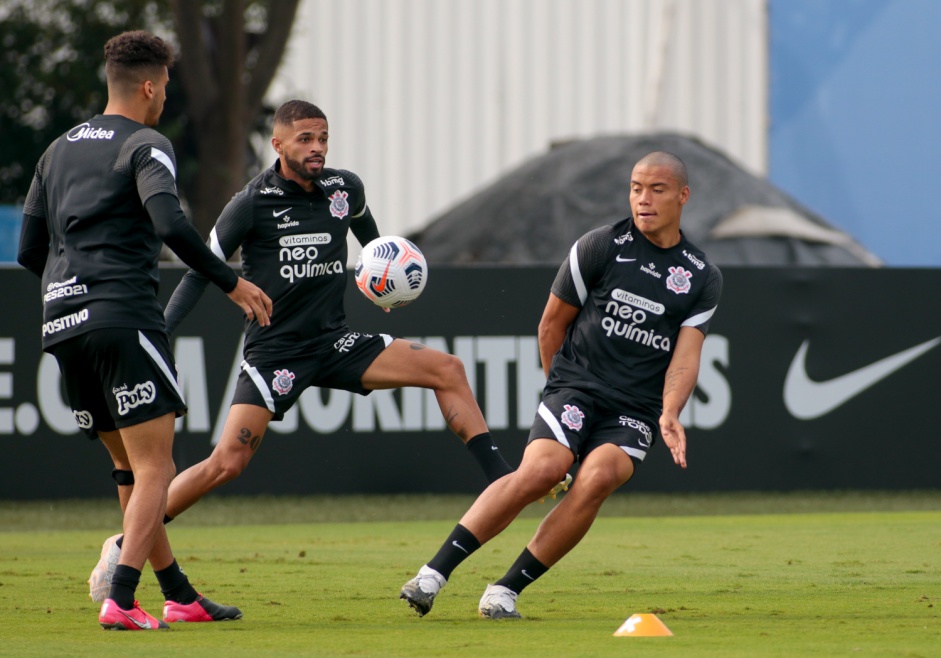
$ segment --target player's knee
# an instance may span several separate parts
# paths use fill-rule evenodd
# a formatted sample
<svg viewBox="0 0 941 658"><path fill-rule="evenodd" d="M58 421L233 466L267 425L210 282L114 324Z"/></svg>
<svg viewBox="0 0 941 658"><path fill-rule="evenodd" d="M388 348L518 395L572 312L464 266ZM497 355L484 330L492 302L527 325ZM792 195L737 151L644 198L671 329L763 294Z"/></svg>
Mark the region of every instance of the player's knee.
<svg viewBox="0 0 941 658"><path fill-rule="evenodd" d="M520 469L516 471L517 482L525 487L530 496L541 496L563 479L568 471L565 464L549 460L541 460L533 463L521 465Z"/></svg>
<svg viewBox="0 0 941 658"><path fill-rule="evenodd" d="M454 388L467 386L467 377L465 367L462 361L457 357L453 355L442 353L435 369L435 373L443 388Z"/></svg>
<svg viewBox="0 0 941 658"><path fill-rule="evenodd" d="M587 494L602 500L606 498L625 482L622 481L622 476L615 468L581 468L578 474L578 485L583 495Z"/></svg>

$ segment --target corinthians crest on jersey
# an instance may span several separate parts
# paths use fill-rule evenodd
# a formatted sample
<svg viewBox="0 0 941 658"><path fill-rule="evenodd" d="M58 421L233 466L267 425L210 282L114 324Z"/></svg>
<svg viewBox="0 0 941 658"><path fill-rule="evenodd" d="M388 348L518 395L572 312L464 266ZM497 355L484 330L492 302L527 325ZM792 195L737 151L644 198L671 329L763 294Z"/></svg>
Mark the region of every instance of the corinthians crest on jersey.
<svg viewBox="0 0 941 658"><path fill-rule="evenodd" d="M337 190L328 197L330 201L329 210L331 215L338 219L343 219L349 212L349 204L347 200L349 196L349 193L343 190Z"/></svg>

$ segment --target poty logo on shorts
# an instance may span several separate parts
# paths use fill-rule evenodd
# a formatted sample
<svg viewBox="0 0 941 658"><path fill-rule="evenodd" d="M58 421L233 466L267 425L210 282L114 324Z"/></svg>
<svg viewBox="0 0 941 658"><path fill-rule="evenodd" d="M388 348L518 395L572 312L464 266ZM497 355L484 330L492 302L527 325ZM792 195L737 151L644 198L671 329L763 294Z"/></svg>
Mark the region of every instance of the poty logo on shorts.
<svg viewBox="0 0 941 658"><path fill-rule="evenodd" d="M567 426L570 430L577 431L582 428L585 415L576 405L564 405L564 410L560 417L561 422Z"/></svg>
<svg viewBox="0 0 941 658"><path fill-rule="evenodd" d="M90 412L83 410L73 410L73 416L79 428L83 430L91 429L93 425L93 418Z"/></svg>
<svg viewBox="0 0 941 658"><path fill-rule="evenodd" d="M275 370L274 373L275 377L272 381L272 388L280 395L285 395L291 391L293 387L293 381L295 378L295 374L286 369L281 370Z"/></svg>
<svg viewBox="0 0 941 658"><path fill-rule="evenodd" d="M156 388L152 381L148 381L137 385L131 390L116 391L114 394L118 404L118 411L119 415L125 415L132 409L142 405L152 403L156 397Z"/></svg>
<svg viewBox="0 0 941 658"><path fill-rule="evenodd" d="M338 219L343 219L349 213L349 205L347 199L349 195L348 193L342 190L338 190L328 197L331 203L330 202L329 210L332 216Z"/></svg>
<svg viewBox="0 0 941 658"><path fill-rule="evenodd" d="M669 268L670 275L667 277L666 284L668 289L678 294L683 294L688 293L691 287L690 280L693 274L680 266Z"/></svg>

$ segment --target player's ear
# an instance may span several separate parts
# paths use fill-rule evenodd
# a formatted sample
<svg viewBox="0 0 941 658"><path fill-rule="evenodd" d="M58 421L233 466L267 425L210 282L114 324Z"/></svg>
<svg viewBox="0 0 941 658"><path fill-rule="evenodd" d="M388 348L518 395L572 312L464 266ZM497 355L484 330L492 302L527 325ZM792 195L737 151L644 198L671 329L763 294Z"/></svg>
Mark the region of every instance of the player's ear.
<svg viewBox="0 0 941 658"><path fill-rule="evenodd" d="M281 142L277 137L272 137L271 142L272 146L276 152L280 155L282 151Z"/></svg>

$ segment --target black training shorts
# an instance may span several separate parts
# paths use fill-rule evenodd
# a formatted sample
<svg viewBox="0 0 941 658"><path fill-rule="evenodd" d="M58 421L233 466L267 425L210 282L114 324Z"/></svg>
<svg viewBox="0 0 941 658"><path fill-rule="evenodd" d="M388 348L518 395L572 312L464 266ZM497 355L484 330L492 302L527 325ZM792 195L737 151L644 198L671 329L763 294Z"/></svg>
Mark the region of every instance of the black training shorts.
<svg viewBox="0 0 941 658"><path fill-rule="evenodd" d="M158 331L123 328L108 328L90 331L52 346L50 350L59 364L68 400L79 428L90 438L97 438L97 433L136 425L172 413L181 416L187 411L177 379L177 371L166 334Z"/></svg>
<svg viewBox="0 0 941 658"><path fill-rule="evenodd" d="M362 376L375 359L394 339L386 334L374 335L343 330L323 337L317 346L302 355L284 356L263 354L248 357L243 362L231 404L250 404L266 408L274 414L272 420L281 420L305 390L312 386L344 390L364 395L371 393L362 387Z"/></svg>
<svg viewBox="0 0 941 658"><path fill-rule="evenodd" d="M630 410L611 411L596 404L591 394L572 388L553 388L545 391L537 412L529 437L529 442L545 438L554 439L571 450L577 461L581 461L593 450L603 444L617 445L629 455L636 466L643 461L650 447L655 443L659 430L658 425L651 420L638 415Z"/></svg>

